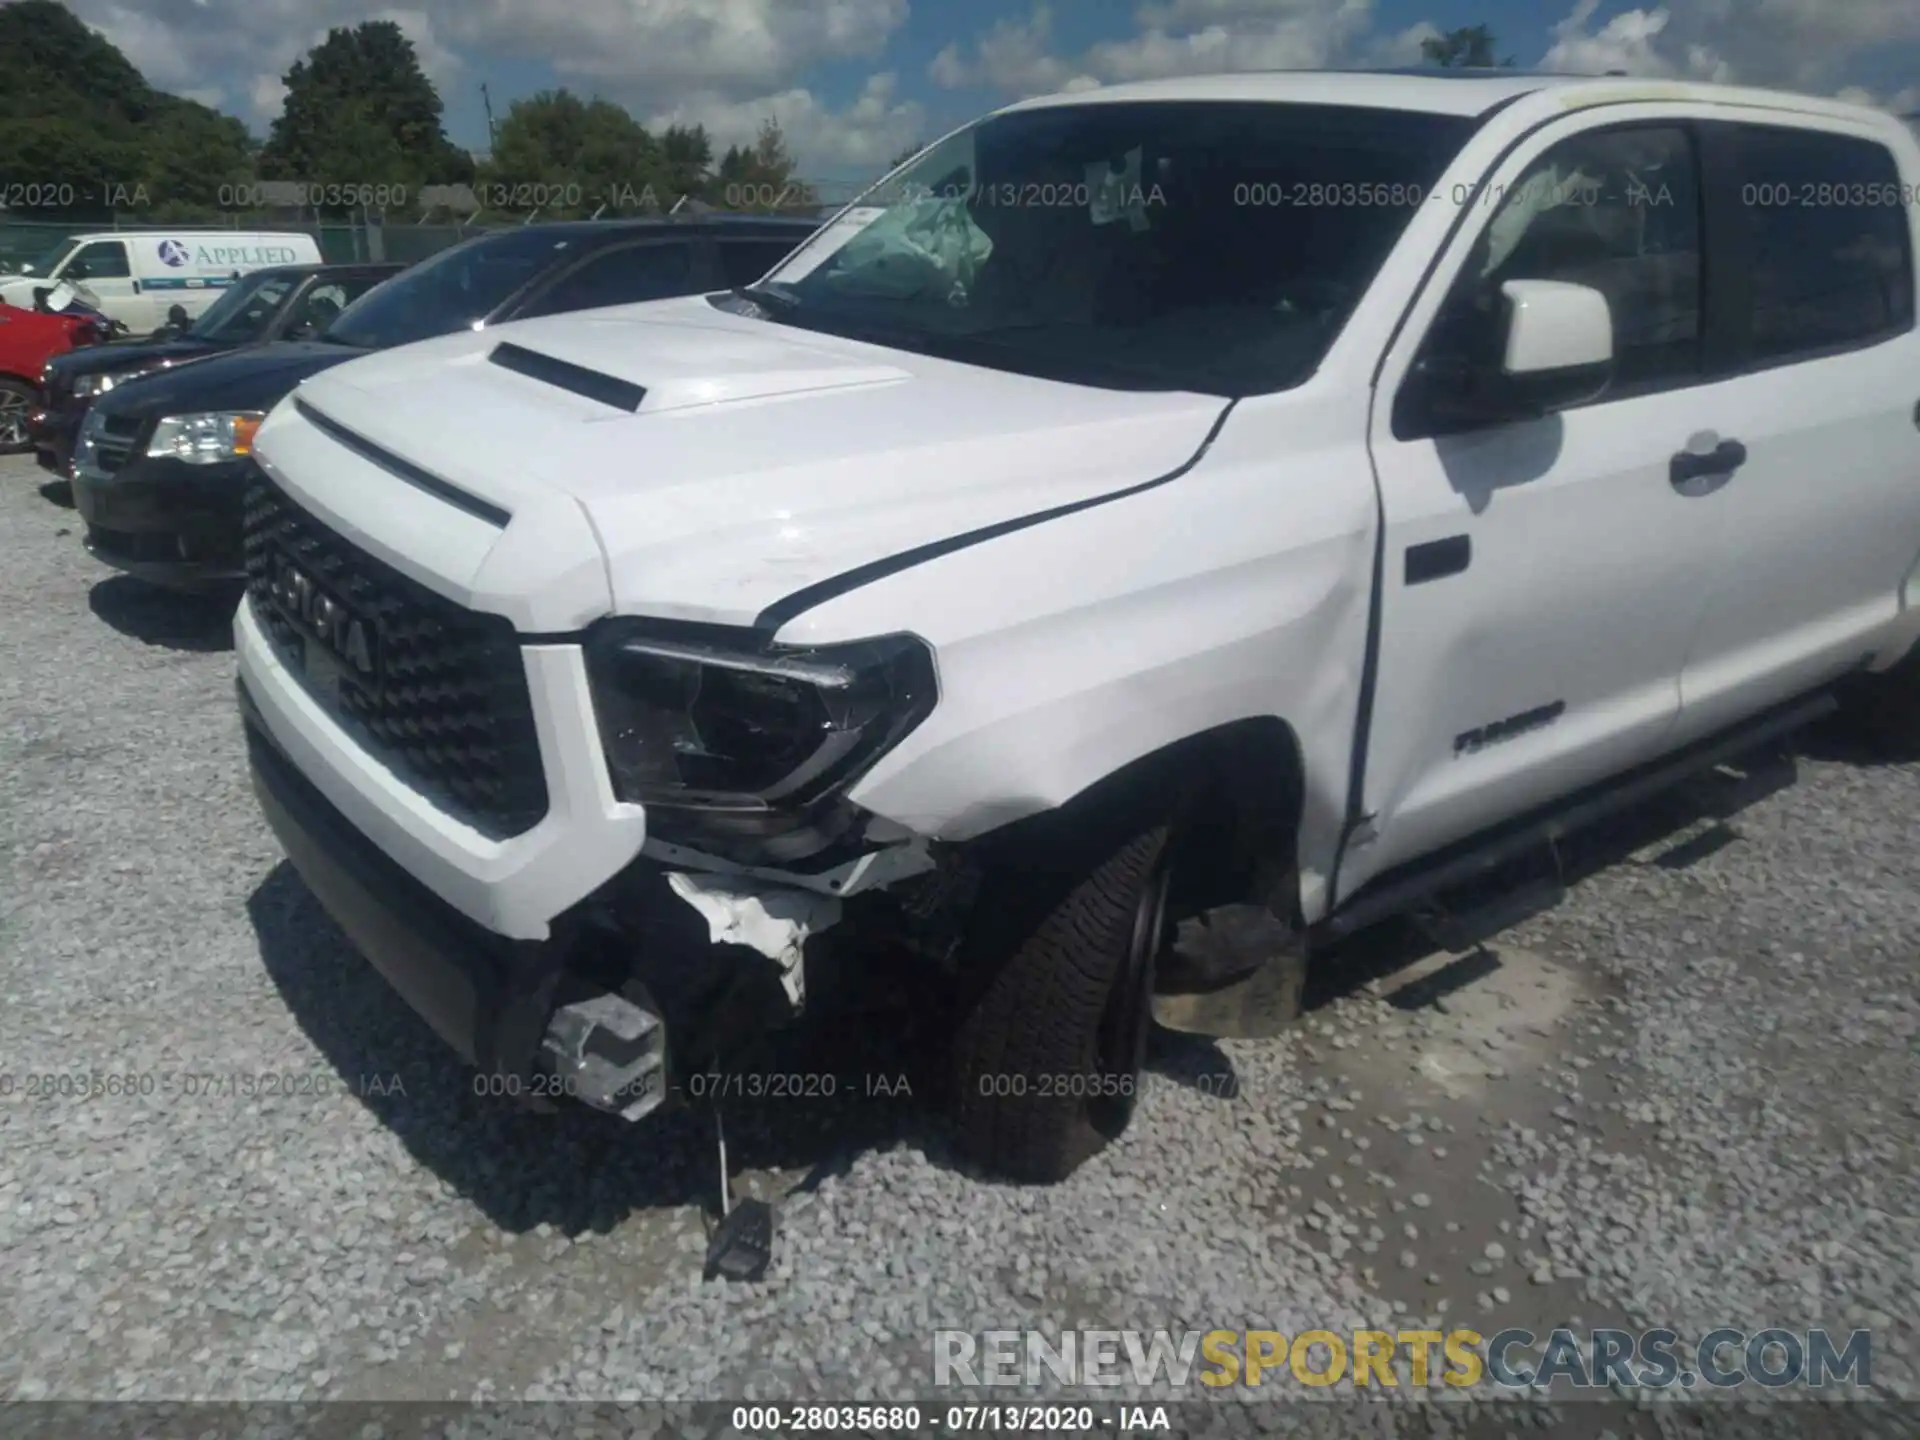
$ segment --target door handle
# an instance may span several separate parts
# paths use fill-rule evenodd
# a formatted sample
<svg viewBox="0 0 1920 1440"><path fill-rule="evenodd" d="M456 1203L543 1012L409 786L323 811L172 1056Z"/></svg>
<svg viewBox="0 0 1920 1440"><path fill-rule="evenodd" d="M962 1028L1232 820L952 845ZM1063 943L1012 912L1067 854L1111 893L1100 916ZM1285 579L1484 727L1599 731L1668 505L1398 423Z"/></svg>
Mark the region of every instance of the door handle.
<svg viewBox="0 0 1920 1440"><path fill-rule="evenodd" d="M1722 441L1711 450L1702 452L1686 450L1675 453L1670 459L1670 482L1677 487L1702 476L1730 474L1743 466L1747 458L1747 449L1740 441L1729 439Z"/></svg>

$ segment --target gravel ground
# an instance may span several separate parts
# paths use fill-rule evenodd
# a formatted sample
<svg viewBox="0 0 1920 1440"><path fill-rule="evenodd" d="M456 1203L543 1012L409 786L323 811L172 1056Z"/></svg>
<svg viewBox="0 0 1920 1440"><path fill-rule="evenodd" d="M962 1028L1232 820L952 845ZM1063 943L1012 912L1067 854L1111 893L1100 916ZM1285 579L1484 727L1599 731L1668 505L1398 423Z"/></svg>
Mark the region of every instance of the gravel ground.
<svg viewBox="0 0 1920 1440"><path fill-rule="evenodd" d="M1209 1045L1166 1038L1134 1129L1065 1185L1042 1191L986 1183L953 1162L937 1126L903 1097L765 1104L738 1120L733 1149L761 1194L785 1196L777 1259L764 1284L722 1288L699 1279L712 1150L692 1122L673 1119L634 1134L593 1114L525 1115L479 1099L433 1038L346 947L281 860L246 791L223 603L171 600L101 570L80 551L76 520L19 460L0 464L0 1069L15 1079L0 1118L0 1397L152 1399L929 1397L935 1327L1320 1328L1598 1324L1871 1328L1880 1392L1916 1398L1913 1294L1919 1289L1915 957L1920 951L1920 770L1803 753L1785 789L1715 776L1568 856L1577 878L1565 900L1464 958L1426 955L1399 933L1371 937L1326 965L1314 1018L1280 1042ZM141 1077L153 1095L27 1098L26 1076L75 1070ZM293 1094L185 1095L183 1076L288 1075Z"/></svg>

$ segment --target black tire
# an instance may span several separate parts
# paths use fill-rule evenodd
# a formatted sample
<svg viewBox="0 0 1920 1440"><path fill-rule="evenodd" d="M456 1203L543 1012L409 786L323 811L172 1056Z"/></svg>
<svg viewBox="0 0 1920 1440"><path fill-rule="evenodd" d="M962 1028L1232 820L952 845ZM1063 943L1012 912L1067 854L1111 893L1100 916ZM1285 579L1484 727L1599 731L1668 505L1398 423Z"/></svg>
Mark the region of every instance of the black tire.
<svg viewBox="0 0 1920 1440"><path fill-rule="evenodd" d="M38 397L36 389L24 382L7 377L0 377L0 456L27 453L34 447L25 430L27 416L36 405Z"/></svg>
<svg viewBox="0 0 1920 1440"><path fill-rule="evenodd" d="M960 1149L982 1167L1018 1182L1050 1183L1064 1178L1127 1125L1134 1108L1150 1025L1154 959L1165 938L1171 828L1162 823L1137 833L1076 878L1009 877L989 886L976 913L982 918L969 959L981 981L959 1024L954 1042L955 1118Z"/></svg>

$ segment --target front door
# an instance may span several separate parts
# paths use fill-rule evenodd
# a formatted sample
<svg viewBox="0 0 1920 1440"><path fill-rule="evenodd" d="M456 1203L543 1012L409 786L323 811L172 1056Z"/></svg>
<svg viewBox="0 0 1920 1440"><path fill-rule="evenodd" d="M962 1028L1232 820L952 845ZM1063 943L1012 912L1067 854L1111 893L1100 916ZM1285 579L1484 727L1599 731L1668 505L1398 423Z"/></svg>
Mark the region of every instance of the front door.
<svg viewBox="0 0 1920 1440"><path fill-rule="evenodd" d="M1702 358L1703 230L1696 142L1685 124L1599 122L1591 112L1541 128L1508 155L1461 226L1382 366L1371 440L1384 517L1377 668L1363 760L1360 825L1340 863L1339 899L1393 867L1651 758L1667 743L1679 710L1679 676L1704 600L1716 515L1678 495L1669 481L1670 457L1716 420ZM1500 284L1514 278L1589 284L1609 299L1616 356L1614 378L1596 399L1543 419L1479 425L1447 421L1419 400L1424 375L1498 364L1504 332Z"/></svg>
<svg viewBox="0 0 1920 1440"><path fill-rule="evenodd" d="M81 246L60 270L58 278L83 286L97 297L104 312L136 332L154 327L159 321L149 315L149 306L130 264L126 242L119 240L96 240Z"/></svg>

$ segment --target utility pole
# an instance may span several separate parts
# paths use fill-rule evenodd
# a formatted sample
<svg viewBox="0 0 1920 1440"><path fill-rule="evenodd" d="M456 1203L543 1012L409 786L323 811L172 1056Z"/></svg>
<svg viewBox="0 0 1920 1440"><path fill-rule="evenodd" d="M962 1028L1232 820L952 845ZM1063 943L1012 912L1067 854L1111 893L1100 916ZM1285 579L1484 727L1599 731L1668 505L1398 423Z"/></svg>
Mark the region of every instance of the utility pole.
<svg viewBox="0 0 1920 1440"><path fill-rule="evenodd" d="M497 140L495 123L488 86L483 81L480 86L487 125L489 133L489 150L490 156Z"/></svg>

